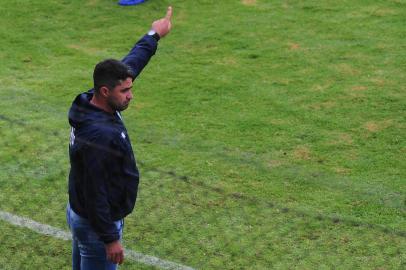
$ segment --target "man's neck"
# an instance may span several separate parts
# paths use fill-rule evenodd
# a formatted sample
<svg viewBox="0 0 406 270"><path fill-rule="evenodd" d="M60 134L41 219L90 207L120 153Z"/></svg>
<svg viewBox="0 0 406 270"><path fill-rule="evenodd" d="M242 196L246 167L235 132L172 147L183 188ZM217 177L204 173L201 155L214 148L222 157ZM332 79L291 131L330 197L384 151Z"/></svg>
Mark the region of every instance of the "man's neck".
<svg viewBox="0 0 406 270"><path fill-rule="evenodd" d="M114 112L108 104L103 100L96 95L93 95L92 99L90 101L91 104L100 109L109 113L113 114Z"/></svg>

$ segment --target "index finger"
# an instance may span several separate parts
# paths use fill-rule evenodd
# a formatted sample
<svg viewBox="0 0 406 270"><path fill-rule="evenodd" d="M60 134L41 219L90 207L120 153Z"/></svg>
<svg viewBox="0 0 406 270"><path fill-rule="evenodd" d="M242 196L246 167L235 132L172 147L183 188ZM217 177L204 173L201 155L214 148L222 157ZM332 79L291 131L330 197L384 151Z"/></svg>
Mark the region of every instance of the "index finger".
<svg viewBox="0 0 406 270"><path fill-rule="evenodd" d="M166 19L171 20L173 12L172 6L169 6L167 10L167 13L165 17Z"/></svg>

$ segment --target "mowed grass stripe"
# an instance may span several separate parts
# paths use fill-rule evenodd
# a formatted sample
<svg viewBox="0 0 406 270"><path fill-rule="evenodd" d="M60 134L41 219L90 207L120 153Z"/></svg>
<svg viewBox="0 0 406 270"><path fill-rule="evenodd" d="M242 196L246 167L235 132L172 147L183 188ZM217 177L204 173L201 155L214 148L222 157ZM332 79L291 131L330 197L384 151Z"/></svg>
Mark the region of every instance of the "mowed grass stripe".
<svg viewBox="0 0 406 270"><path fill-rule="evenodd" d="M392 233L396 235L404 237L406 233L402 228L392 228L383 224L376 223L366 220L364 220L347 215L333 214L326 212L314 211L314 209L303 209L299 207L288 207L284 206L277 200L273 200L231 191L220 187L212 186L194 177L179 173L174 170L151 166L149 163L142 160L138 160L138 164L141 165L143 172L149 172L158 173L163 176L170 178L174 181L178 181L183 182L191 187L205 190L219 194L226 199L257 204L266 207L274 207L284 213L289 212L294 213L299 216L320 220L324 220L336 223L343 223L349 226L357 227L361 226L373 229L376 229L385 233ZM24 129L41 132L50 136L56 136L55 131L40 128L39 124L35 125L20 119L12 119L5 115L0 114L0 120L8 123L11 125L17 125ZM35 177L36 172L34 170L32 173L26 172L27 177ZM253 160L251 161L255 164L260 165L260 163ZM57 177L53 175L43 177ZM60 136L59 131L56 135ZM383 190L381 186L380 188L381 192Z"/></svg>
<svg viewBox="0 0 406 270"><path fill-rule="evenodd" d="M334 214L327 211L320 212L313 209L304 209L300 207L287 207L282 205L280 201L276 200L271 200L259 197L231 191L220 187L211 186L195 177L191 177L185 174L181 174L171 169L164 169L152 166L147 162L138 159L139 164L144 172L155 172L170 178L174 181L179 181L184 182L192 187L201 189L217 193L226 199L252 203L266 207L274 207L282 213L289 212L299 216L313 219L322 220L336 224L341 223L351 227L356 227L360 226L381 231L384 233L394 234L398 236L405 237L406 231L396 227L388 226L372 221L364 220L345 214ZM62 133L60 129L56 130L52 130L38 122L34 122L29 120L14 118L8 115L0 114L0 120L13 126L19 127L23 130L35 132L39 132L49 137L60 137L56 139L60 142ZM46 109L59 119L63 119L67 117L65 112L51 106L42 106L42 110ZM39 93L31 93L27 94L29 90L23 90L29 97L40 100L44 98ZM261 162L256 160L251 157L244 160L252 165L262 166ZM38 172L34 170L33 173L25 172L26 177L37 177ZM43 177L57 177L54 175L46 175ZM344 180L340 180L334 184L337 185ZM384 190L383 187L379 187L380 192ZM232 164L239 161L231 160ZM55 147L51 144L50 148ZM354 188L357 185L353 184ZM58 121L54 119L52 121ZM391 191L385 191L389 193Z"/></svg>
<svg viewBox="0 0 406 270"><path fill-rule="evenodd" d="M71 235L69 232L44 224L35 221L25 217L21 217L4 211L0 211L0 219L17 226L24 227L41 234L64 240L66 241L71 240ZM193 268L162 259L152 256L143 254L129 249L125 249L126 257L130 259L144 264L153 266L161 269L176 270L194 270Z"/></svg>
<svg viewBox="0 0 406 270"><path fill-rule="evenodd" d="M162 41L157 54L135 84L135 104L125 112L126 124L139 159L142 178L137 209L126 220L126 246L138 251L208 269L405 269L405 162L403 158L405 146L404 101L405 92L403 59L405 30L403 17L406 5L400 1L359 1L345 2L324 1L192 1L174 0L174 31ZM121 8L114 1L98 0L87 1L25 0L19 5L0 4L3 42L0 58L1 105L0 130L0 205L3 210L60 228L65 228L66 181L69 165L66 152L68 132L66 113L74 96L89 87L93 65L104 57L122 57L168 2L150 1L136 7ZM32 269L46 261L54 270L69 265L69 243L6 225L1 227L0 240L5 263L16 253L14 265L26 264ZM35 260L24 259L23 251L34 254ZM38 252L45 241L53 245ZM49 254L55 254L55 260L48 260ZM59 248L66 246L64 255Z"/></svg>
<svg viewBox="0 0 406 270"><path fill-rule="evenodd" d="M398 236L405 237L406 235L406 231L399 229L389 227L382 224L365 221L351 216L333 214L326 212L323 213L300 208L283 206L280 202L265 199L236 192L229 191L223 188L209 185L202 181L186 175L177 173L178 172L168 169L167 170L157 167L151 166L147 163L141 160L138 160L138 164L142 166L144 172L154 172L166 177L170 178L174 181L180 181L192 187L201 189L216 193L223 197L226 199L239 201L247 203L254 203L263 207L269 207L277 209L283 214L289 212L301 217L328 221L336 224L338 223L342 223L348 226L353 227L361 226L372 229L381 231L384 233L394 234ZM24 129L39 131L41 131L51 136L55 136L55 131L41 129L38 124L34 125L21 119L12 119L5 115L0 114L0 120L8 123L11 125L17 125ZM59 117L66 117L66 115L61 112ZM49 226L51 232L53 227ZM28 176L34 176L29 174Z"/></svg>

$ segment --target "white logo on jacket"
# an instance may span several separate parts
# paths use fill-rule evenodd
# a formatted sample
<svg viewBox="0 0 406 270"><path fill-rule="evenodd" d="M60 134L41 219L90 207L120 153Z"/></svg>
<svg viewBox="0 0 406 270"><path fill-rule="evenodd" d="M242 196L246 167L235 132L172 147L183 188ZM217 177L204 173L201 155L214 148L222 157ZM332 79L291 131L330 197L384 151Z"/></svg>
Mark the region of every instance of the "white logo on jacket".
<svg viewBox="0 0 406 270"><path fill-rule="evenodd" d="M75 141L75 133L74 135L75 130L72 126L71 128L70 139L70 145L73 146Z"/></svg>

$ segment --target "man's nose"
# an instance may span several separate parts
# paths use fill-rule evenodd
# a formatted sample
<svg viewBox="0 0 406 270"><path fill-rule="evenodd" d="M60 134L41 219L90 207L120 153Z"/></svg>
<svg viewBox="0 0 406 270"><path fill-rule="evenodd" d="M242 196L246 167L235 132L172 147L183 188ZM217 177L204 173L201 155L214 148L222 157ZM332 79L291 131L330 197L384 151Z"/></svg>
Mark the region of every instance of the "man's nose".
<svg viewBox="0 0 406 270"><path fill-rule="evenodd" d="M129 100L133 99L133 96L132 91L129 91L129 92L127 96L128 101Z"/></svg>

